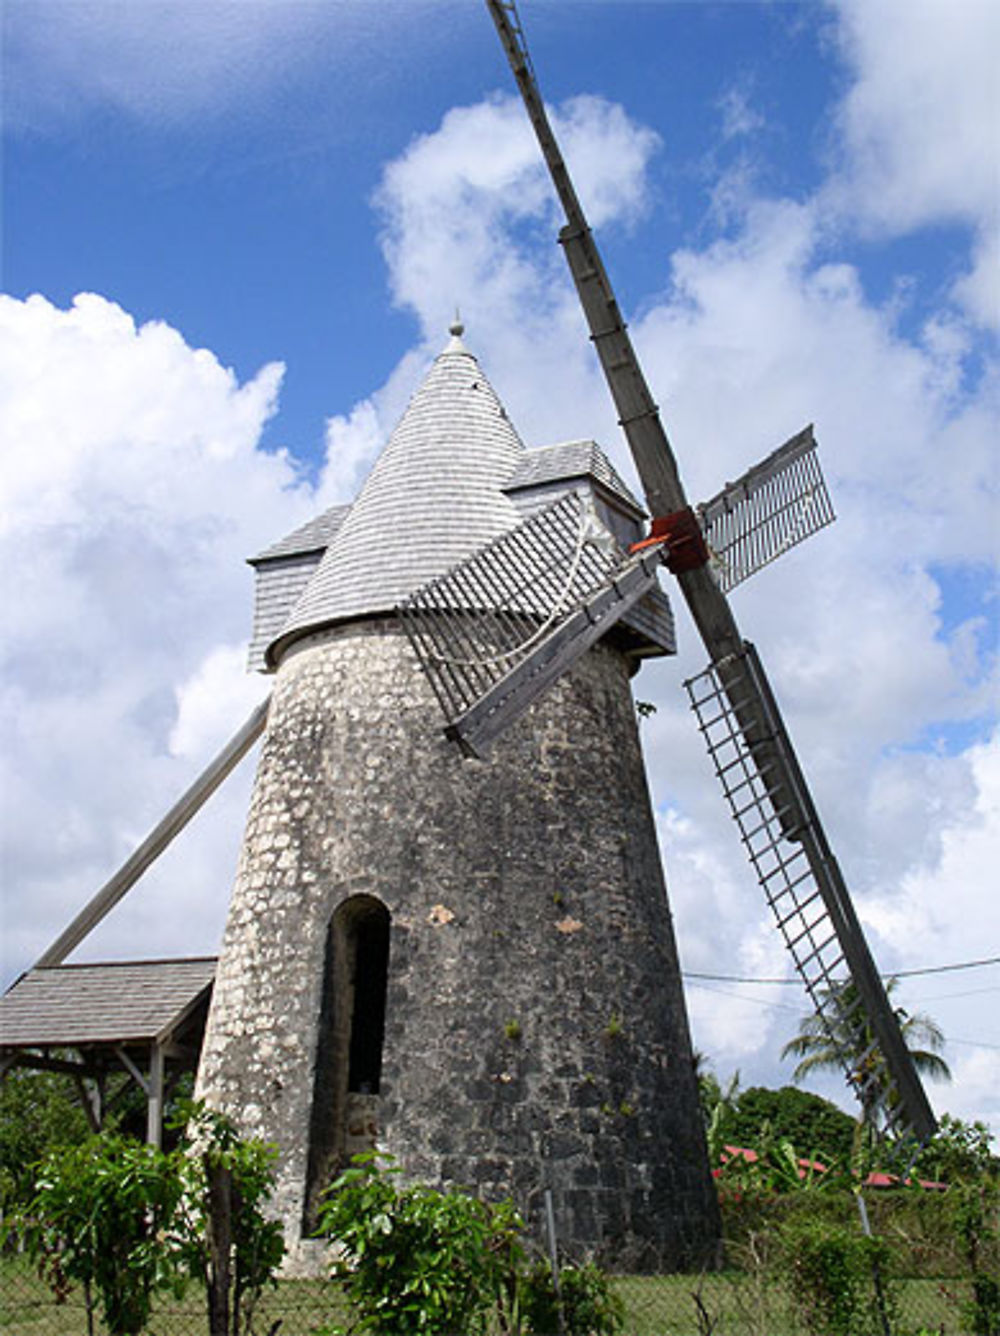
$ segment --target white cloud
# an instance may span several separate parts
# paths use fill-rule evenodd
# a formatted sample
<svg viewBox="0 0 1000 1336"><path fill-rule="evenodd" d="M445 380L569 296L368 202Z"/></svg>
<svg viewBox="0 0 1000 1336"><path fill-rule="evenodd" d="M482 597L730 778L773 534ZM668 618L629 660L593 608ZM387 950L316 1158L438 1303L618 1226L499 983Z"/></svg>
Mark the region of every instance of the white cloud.
<svg viewBox="0 0 1000 1336"><path fill-rule="evenodd" d="M538 240L550 235L555 216L555 199L519 100L500 96L487 102L449 111L436 132L419 137L387 168L376 200L385 225L383 243L395 301L412 309L434 341L440 338L458 304L474 325L480 310L488 310L495 323L502 310L510 324L523 329L545 327L562 285L552 286L553 270L560 273L557 253L547 247L540 268ZM634 219L642 210L646 166L659 141L652 132L629 121L621 109L595 97L578 97L552 114L556 131L579 162L577 187L594 224Z"/></svg>
<svg viewBox="0 0 1000 1336"><path fill-rule="evenodd" d="M336 415L328 419L326 426L326 461L320 489L331 504L350 502L356 496L362 481L386 438L386 433L373 400L364 400L354 406L348 415Z"/></svg>
<svg viewBox="0 0 1000 1336"><path fill-rule="evenodd" d="M973 746L952 766L960 771L945 791L930 789L930 781L939 778L945 766L928 757L919 759L927 767L918 793L906 787L912 767L900 767L903 792L899 784L882 786L879 817L885 821L897 820L900 809L907 813L901 836L914 842L921 857L895 887L867 900L867 919L895 949L929 957L936 953L949 958L989 954L974 945L1000 942L1000 901L993 891L1000 858L1000 737L998 733L989 742ZM930 813L935 818L922 830L917 822Z"/></svg>
<svg viewBox="0 0 1000 1336"><path fill-rule="evenodd" d="M840 109L839 124L843 153L840 174L832 181L830 194L869 225L895 235L934 224L960 222L973 228L978 239L965 275L953 292L974 319L995 326L1000 318L1000 280L997 265L989 262L1000 244L1000 160L997 127L1000 123L1000 92L995 69L1000 40L1000 9L990 0L961 0L953 6L934 0L838 0L838 39L855 77Z"/></svg>
<svg viewBox="0 0 1000 1336"><path fill-rule="evenodd" d="M0 296L0 407L5 445L0 563L4 587L4 876L10 921L4 934L5 969L26 965L136 845L245 715L257 686L244 684L233 646L245 636L250 616L251 578L242 558L310 515L315 502L287 458L257 449L262 426L275 408L282 368L269 365L243 385L207 351L189 348L177 331L156 322L139 327L122 309L100 297L84 294L65 312L37 295L23 302ZM233 861L211 819L184 837L189 857L173 884L137 891L136 909L112 916L102 942L126 943L128 916L158 907L173 928L157 935L158 949L186 934L190 949L213 948ZM168 909L189 897L197 912L176 919Z"/></svg>
<svg viewBox="0 0 1000 1336"><path fill-rule="evenodd" d="M996 155L1000 94L995 76L996 53L1000 43L1000 11L991 0L960 0L954 5L935 0L838 0L838 39L854 76L838 116L844 151L842 183L851 189L856 207L886 227L905 232L923 224L956 219L977 222L996 213L998 174Z"/></svg>
<svg viewBox="0 0 1000 1336"><path fill-rule="evenodd" d="M962 1053L957 1059L950 1055L949 1062L953 1076L953 1083L936 1091L935 1106L967 1121L982 1121L987 1123L993 1131L996 1145L996 1130L1000 1123L1000 1052L979 1048L971 1053Z"/></svg>
<svg viewBox="0 0 1000 1336"><path fill-rule="evenodd" d="M167 742L171 756L199 758L222 747L232 732L231 721L250 714L271 688L269 679L246 671L247 652L245 642L234 645L219 645L212 648L190 678L175 689L177 708L176 718ZM223 700L227 706L220 710Z"/></svg>
<svg viewBox="0 0 1000 1336"><path fill-rule="evenodd" d="M385 171L376 199L393 298L416 315L423 333L421 347L407 354L378 392L327 423L327 460L320 491L327 503L351 497L402 410L425 365L443 347L446 331L460 310L470 346L489 352L490 372L499 385L529 387L516 408L516 424L530 442L593 434L595 419L613 422L602 388L594 378L581 317L552 238L556 223L555 200L519 101L498 96L475 106L452 109L435 133L419 136ZM630 226L642 215L648 162L660 143L654 133L629 121L621 109L595 97L578 97L551 113L558 134L573 157L578 189L594 220ZM558 396L533 393L540 378L560 387Z"/></svg>
<svg viewBox="0 0 1000 1336"><path fill-rule="evenodd" d="M952 296L968 313L972 319L984 326L996 325L1000 309L1000 226L984 225L978 235L972 252L971 261L966 273L956 280L952 290Z"/></svg>
<svg viewBox="0 0 1000 1336"><path fill-rule="evenodd" d="M752 90L743 83L737 83L730 86L719 99L718 106L722 120L722 134L725 139L741 138L753 135L763 129L766 123L765 118L753 105Z"/></svg>

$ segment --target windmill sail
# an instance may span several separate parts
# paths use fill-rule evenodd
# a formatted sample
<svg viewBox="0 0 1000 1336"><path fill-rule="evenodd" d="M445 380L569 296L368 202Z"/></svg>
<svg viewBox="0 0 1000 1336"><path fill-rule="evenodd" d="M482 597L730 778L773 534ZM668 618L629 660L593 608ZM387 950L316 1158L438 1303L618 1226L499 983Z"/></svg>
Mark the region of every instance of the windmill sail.
<svg viewBox="0 0 1000 1336"><path fill-rule="evenodd" d="M848 1040L841 1049L842 1067L862 1105L891 1132L904 1136L912 1132L922 1139L934 1130L918 1117L925 1099L891 1009L881 1005L884 992L836 860L829 847L753 645L747 644L739 662L732 666L727 688L714 667L685 683L733 819L797 971L827 1031ZM738 720L731 698L735 677L745 698L755 700L766 713L775 745L772 768L759 768ZM788 840L784 829L790 823L796 826L796 840ZM792 812L780 810L780 802L792 801Z"/></svg>
<svg viewBox="0 0 1000 1336"><path fill-rule="evenodd" d="M816 454L816 442L810 425L710 500L697 506L698 519L711 554L717 582L726 593L836 518Z"/></svg>
<svg viewBox="0 0 1000 1336"><path fill-rule="evenodd" d="M759 876L776 860L807 898L788 902L803 942L829 925L830 942L818 937L796 961L800 969L818 968L806 978L816 1002L822 989L831 988L842 1012L848 991L862 1003L865 1032L873 1037L872 1053L865 1065L865 1108L880 1108L895 1130L923 1140L933 1134L936 1123L861 932L758 658L741 636L728 601L709 570L709 550L684 491L673 452L633 348L611 286L547 116L512 0L486 0L567 219L559 235L600 362L638 471L653 520L653 533L663 541L664 560L675 575L710 657L707 698L724 720L736 770L713 749L717 767L726 777L744 768L753 778L748 796L738 787L727 796L741 821L745 801L750 803L749 817L767 828L763 852L747 844ZM832 1043L837 1044L842 1034L820 1007ZM819 899L808 900L811 884ZM852 1060L844 1048L845 1066Z"/></svg>
<svg viewBox="0 0 1000 1336"><path fill-rule="evenodd" d="M468 751L477 755L578 658L657 583L658 555L649 552L628 559L580 495L571 492L416 592L398 608L403 625L448 720L448 732Z"/></svg>

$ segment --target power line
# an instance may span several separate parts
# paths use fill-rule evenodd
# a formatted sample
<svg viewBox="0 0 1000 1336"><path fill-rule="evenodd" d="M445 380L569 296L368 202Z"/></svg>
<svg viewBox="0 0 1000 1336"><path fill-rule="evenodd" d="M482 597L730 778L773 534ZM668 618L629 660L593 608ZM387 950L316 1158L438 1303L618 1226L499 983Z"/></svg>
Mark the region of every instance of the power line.
<svg viewBox="0 0 1000 1336"><path fill-rule="evenodd" d="M896 971L891 977L899 978L914 977L920 975L934 974L988 966L1000 964L1000 957L992 957L983 959L947 965L904 971Z"/></svg>
<svg viewBox="0 0 1000 1336"><path fill-rule="evenodd" d="M784 1011L801 1016L801 1007L773 1001L711 987L699 981L695 981L694 986L706 992L768 1009Z"/></svg>
<svg viewBox="0 0 1000 1336"><path fill-rule="evenodd" d="M880 975L884 979L892 978L899 979L972 969L1000 964L1000 956L931 967L926 967L904 971L891 971ZM773 978L760 978L691 971L682 971L682 977L689 980L760 985L800 985L800 980L795 977Z"/></svg>
<svg viewBox="0 0 1000 1336"><path fill-rule="evenodd" d="M801 1008L752 996L710 987L705 983L699 981L703 978L729 980L730 976L684 975L694 981L694 986L716 995L767 1009L797 1013L801 1015ZM949 1035L944 1038L947 1044L972 1047L1000 1051L1000 1045L989 1041L959 1038ZM798 982L794 980L744 980L748 982Z"/></svg>
<svg viewBox="0 0 1000 1336"><path fill-rule="evenodd" d="M967 990L929 997L921 999L921 1005L929 1004L933 1005L941 1001L964 998L994 992L1000 991L1000 984L982 988Z"/></svg>

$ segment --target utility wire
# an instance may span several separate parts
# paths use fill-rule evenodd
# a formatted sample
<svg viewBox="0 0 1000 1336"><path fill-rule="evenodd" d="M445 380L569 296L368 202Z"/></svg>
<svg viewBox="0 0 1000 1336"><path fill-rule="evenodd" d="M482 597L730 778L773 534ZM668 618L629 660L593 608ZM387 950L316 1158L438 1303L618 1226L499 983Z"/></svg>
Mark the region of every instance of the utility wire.
<svg viewBox="0 0 1000 1336"><path fill-rule="evenodd" d="M890 971L881 975L882 979L894 978L899 979L971 969L1000 964L1000 956L932 967L927 967L903 971ZM801 981L796 977L772 978L758 978L690 971L682 971L682 977L686 979L716 982L763 985L799 985Z"/></svg>

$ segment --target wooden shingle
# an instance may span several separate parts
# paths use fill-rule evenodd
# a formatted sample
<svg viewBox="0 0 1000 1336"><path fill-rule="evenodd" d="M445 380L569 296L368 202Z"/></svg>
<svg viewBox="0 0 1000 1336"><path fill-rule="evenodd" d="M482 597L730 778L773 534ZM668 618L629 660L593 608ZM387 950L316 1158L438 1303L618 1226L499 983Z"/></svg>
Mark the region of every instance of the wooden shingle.
<svg viewBox="0 0 1000 1336"><path fill-rule="evenodd" d="M22 976L0 1000L0 1049L69 1047L93 1044L163 1042L208 992L215 976L215 957L198 958L63 965L57 967L32 969Z"/></svg>

